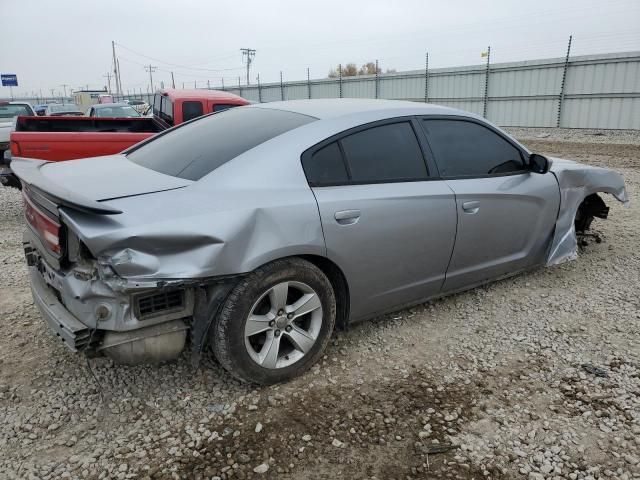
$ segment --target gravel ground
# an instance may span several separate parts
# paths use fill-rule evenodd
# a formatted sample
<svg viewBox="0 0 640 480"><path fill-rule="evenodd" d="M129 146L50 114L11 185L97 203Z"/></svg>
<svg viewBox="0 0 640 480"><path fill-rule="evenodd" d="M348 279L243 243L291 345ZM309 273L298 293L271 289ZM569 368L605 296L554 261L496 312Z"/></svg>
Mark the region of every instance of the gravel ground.
<svg viewBox="0 0 640 480"><path fill-rule="evenodd" d="M444 478L475 479L640 479L640 274L638 188L640 181L640 133L531 129L511 129L524 143L539 152L617 169L625 176L633 207L626 210L609 196L610 220L593 222L604 242L587 245L577 261L536 271L360 324L335 335L323 360L306 375L288 384L258 389L235 382L211 361L194 371L185 359L158 367L123 367L104 359L87 360L66 351L49 333L31 301L21 246L22 222L18 192L0 188L0 316L6 335L0 338L0 479L52 479L159 478L208 479L247 478L309 479L361 478L394 479Z"/></svg>

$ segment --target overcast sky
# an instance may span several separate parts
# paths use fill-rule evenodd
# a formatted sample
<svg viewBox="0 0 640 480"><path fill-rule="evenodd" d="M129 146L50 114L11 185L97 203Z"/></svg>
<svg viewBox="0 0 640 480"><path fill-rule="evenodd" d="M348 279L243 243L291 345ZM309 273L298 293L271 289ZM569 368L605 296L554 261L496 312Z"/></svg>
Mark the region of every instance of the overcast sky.
<svg viewBox="0 0 640 480"><path fill-rule="evenodd" d="M107 84L106 74L113 70L111 40L115 40L124 90L148 90L149 76L142 65L157 66L154 76L154 86L170 86L170 72L174 71L176 86L206 86L208 79L212 86L237 84L239 76L246 77L240 47L257 49L251 73L252 84L259 72L262 83L277 81L282 70L285 81L306 78L306 67L310 68L312 78L322 78L338 63L354 62L360 64L378 59L383 69L393 68L399 71L424 68L424 54L428 51L432 67L476 64L483 62L479 55L491 44L491 62L564 56L569 35L573 33L572 55L640 50L640 0L542 0L528 1L506 0L385 0L273 0L269 1L123 0L98 1L82 0L0 0L0 73L17 73L20 86L14 89L14 94L60 91L66 83L68 90L80 87L101 88ZM9 89L0 86L0 97L9 95Z"/></svg>

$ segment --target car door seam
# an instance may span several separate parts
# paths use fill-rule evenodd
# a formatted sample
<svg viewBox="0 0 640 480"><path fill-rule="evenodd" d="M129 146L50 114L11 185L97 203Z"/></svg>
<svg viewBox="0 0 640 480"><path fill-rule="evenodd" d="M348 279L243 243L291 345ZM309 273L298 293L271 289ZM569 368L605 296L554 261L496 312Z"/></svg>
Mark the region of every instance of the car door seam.
<svg viewBox="0 0 640 480"><path fill-rule="evenodd" d="M324 247L324 253L326 258L328 258L328 250L325 232L324 231L324 226L322 221L322 217L320 211L319 203L317 197L313 188L309 188L314 198L318 214L318 218L320 225L323 239Z"/></svg>
<svg viewBox="0 0 640 480"><path fill-rule="evenodd" d="M454 239L450 254L450 257L445 270L445 274L440 288L440 292L444 286L448 276L449 270L454 254L457 242L458 231L459 227L459 221L460 213L458 212L457 195L455 191L448 181L443 180L446 185L451 191L453 195L455 211L456 215Z"/></svg>

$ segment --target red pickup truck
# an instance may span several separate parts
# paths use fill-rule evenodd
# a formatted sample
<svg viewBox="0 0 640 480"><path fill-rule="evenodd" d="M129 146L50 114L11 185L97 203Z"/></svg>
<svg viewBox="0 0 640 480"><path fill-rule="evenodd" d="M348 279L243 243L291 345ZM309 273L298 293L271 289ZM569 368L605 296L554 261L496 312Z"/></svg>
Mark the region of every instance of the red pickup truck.
<svg viewBox="0 0 640 480"><path fill-rule="evenodd" d="M62 117L18 117L15 130L10 135L10 155L0 152L0 182L5 185L20 186L9 169L10 157L31 158L52 161L70 160L118 153L139 142L163 130L206 114L248 104L249 102L241 97L227 92L212 90L187 90L165 89L155 93L153 104L153 117L129 118Z"/></svg>

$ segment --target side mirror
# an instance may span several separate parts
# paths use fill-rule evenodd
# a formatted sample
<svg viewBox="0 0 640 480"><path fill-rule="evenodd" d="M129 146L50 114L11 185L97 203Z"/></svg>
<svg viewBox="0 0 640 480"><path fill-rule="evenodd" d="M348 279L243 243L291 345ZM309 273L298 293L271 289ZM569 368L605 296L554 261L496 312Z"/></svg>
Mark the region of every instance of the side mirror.
<svg viewBox="0 0 640 480"><path fill-rule="evenodd" d="M547 158L542 155L532 153L529 157L529 166L530 170L534 173L544 174L548 172L552 163Z"/></svg>

